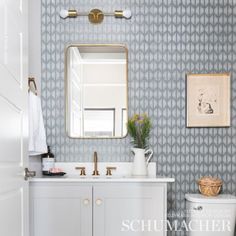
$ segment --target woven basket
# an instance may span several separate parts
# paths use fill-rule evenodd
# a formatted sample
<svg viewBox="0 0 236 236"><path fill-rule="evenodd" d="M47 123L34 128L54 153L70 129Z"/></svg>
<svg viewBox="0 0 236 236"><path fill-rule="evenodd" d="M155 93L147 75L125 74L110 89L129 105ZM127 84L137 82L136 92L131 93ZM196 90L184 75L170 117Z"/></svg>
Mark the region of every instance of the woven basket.
<svg viewBox="0 0 236 236"><path fill-rule="evenodd" d="M208 176L207 176L200 178L197 182L199 186L199 190L201 193L202 194L206 196L214 196L218 195L221 189L222 185L222 180Z"/></svg>

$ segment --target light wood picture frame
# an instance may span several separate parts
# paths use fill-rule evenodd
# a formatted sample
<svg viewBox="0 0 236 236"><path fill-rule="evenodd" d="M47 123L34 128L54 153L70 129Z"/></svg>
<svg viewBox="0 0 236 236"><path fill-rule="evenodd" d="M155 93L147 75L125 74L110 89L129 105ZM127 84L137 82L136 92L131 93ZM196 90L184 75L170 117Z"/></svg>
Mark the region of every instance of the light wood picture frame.
<svg viewBox="0 0 236 236"><path fill-rule="evenodd" d="M230 102L231 98L230 91L230 73L223 73L221 74L187 74L186 79L187 92L186 90L187 98L187 109L186 113L187 117L186 123L187 127L230 127Z"/></svg>

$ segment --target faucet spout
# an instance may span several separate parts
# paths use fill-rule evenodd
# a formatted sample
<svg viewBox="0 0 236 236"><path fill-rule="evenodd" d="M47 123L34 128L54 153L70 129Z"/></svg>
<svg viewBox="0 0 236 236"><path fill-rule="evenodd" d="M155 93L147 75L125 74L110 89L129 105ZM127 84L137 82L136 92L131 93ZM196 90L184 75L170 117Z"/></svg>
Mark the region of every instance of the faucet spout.
<svg viewBox="0 0 236 236"><path fill-rule="evenodd" d="M95 150L94 155L94 170L92 175L94 176L98 176L99 174L97 163L98 161L97 153Z"/></svg>

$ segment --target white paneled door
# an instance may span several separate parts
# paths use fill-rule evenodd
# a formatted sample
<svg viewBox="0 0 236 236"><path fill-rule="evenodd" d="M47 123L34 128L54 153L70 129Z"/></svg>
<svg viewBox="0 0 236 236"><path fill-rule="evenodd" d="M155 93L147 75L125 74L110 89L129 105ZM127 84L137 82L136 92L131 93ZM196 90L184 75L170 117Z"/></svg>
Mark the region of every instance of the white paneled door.
<svg viewBox="0 0 236 236"><path fill-rule="evenodd" d="M24 179L24 169L27 163L27 140L28 132L27 109L27 59L28 55L27 48L27 30L28 0L1 0L0 3L0 236L28 236L28 183Z"/></svg>

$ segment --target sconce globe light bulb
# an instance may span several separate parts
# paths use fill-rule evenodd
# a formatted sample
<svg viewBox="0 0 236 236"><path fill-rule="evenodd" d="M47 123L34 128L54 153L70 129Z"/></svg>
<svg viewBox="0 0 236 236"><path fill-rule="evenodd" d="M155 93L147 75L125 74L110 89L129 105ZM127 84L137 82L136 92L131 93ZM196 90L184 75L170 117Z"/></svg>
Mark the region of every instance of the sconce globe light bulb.
<svg viewBox="0 0 236 236"><path fill-rule="evenodd" d="M131 18L132 14L131 10L129 9L125 9L123 12L123 17L127 19Z"/></svg>
<svg viewBox="0 0 236 236"><path fill-rule="evenodd" d="M64 19L68 17L69 13L68 14L68 10L62 9L60 12L60 17Z"/></svg>

